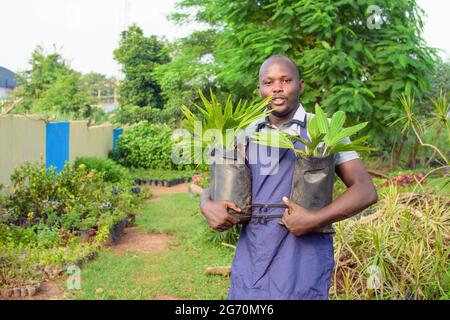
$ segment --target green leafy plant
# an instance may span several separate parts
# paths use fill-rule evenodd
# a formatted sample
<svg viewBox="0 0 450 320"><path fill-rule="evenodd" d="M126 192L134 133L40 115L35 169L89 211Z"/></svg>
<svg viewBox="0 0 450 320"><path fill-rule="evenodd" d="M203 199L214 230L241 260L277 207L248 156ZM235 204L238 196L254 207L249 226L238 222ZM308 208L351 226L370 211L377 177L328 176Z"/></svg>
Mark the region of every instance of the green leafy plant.
<svg viewBox="0 0 450 320"><path fill-rule="evenodd" d="M88 170L94 170L99 173L103 174L103 179L108 182L116 183L121 181L125 181L129 180L128 175L128 170L110 159L105 158L91 157L79 157L75 160L74 167L79 167L82 163L86 168Z"/></svg>
<svg viewBox="0 0 450 320"><path fill-rule="evenodd" d="M271 98L271 96L259 102L251 102L239 100L237 104L233 106L233 99L229 95L224 105L218 100L210 88L210 102L199 90L199 94L204 106L193 104L202 117L192 112L187 106L182 106L182 112L185 118L181 126L194 135L194 140L204 148L212 147L227 148L233 144L241 131L254 121L265 117L271 112L268 110L264 110ZM202 123L201 136L195 131L195 123ZM218 130L219 135L209 135L208 132L212 132L212 130Z"/></svg>
<svg viewBox="0 0 450 320"><path fill-rule="evenodd" d="M47 170L44 164L34 164L26 163L15 170L11 178L14 185L13 193L4 200L4 211L12 224L26 228L44 224L49 227L76 230L95 227L105 224L110 226L124 218L138 206L139 197L131 193L131 185L126 181L112 184L104 180L104 174L90 170L82 163L75 167L67 164L61 172L56 174L54 169Z"/></svg>
<svg viewBox="0 0 450 320"><path fill-rule="evenodd" d="M360 144L368 138L365 136L349 143L346 143L345 140L367 126L367 122L362 123L346 128L343 127L345 120L345 113L342 111L335 112L329 122L326 115L319 105L315 106L315 115L307 118L307 128L310 140L306 140L302 138L280 131L275 131L270 133L264 132L258 132L253 135L257 143L268 146L291 149L300 154L306 157L325 157L339 152L348 151L368 151L374 149ZM295 148L292 140L300 142L305 145L305 150L299 150Z"/></svg>
<svg viewBox="0 0 450 320"><path fill-rule="evenodd" d="M369 0L347 1L301 1L295 0L273 1L233 1L232 6L228 0L178 0L173 20L181 23L194 20L207 25L213 37L204 50L196 52L192 49L188 51L191 55L197 55L197 59L189 59L195 63L207 52L213 56L209 68L214 71L216 86L224 88L243 98L253 91L261 63L270 56L281 53L293 59L300 68L306 86L301 100L305 105L319 103L327 110L334 112L340 110L345 112L351 123L370 121L366 129L374 146L384 146L378 150L382 154L393 141L401 138L400 132L393 132L385 124L386 116L402 108L393 99L398 93L406 92L419 98L429 89L428 80L433 71L437 52L425 44L422 31L424 13L417 1L377 1ZM171 87L165 94L184 91L186 84L196 80L197 73L185 74L177 90ZM164 70L177 70L181 57L175 57ZM374 3L380 6L383 12L376 18L369 10ZM375 31L366 25L380 20L381 26ZM445 83L445 72L438 72L440 83Z"/></svg>
<svg viewBox="0 0 450 320"><path fill-rule="evenodd" d="M172 160L172 153L174 142L172 139L173 131L170 127L164 124L154 124L147 121L143 121L130 127L124 133L118 140L114 156L120 164L126 167L131 168L161 169L170 170L182 170L190 166L175 164Z"/></svg>
<svg viewBox="0 0 450 320"><path fill-rule="evenodd" d="M437 144L439 141L444 131L448 135L446 140L447 146L450 142L450 124L449 120L450 108L450 103L448 98L446 94L441 90L437 98L430 98L435 108L434 113L433 111L430 118L427 122L428 127L434 131L435 133L433 141ZM433 153L425 165L426 166L430 165L437 153L437 150L433 150Z"/></svg>

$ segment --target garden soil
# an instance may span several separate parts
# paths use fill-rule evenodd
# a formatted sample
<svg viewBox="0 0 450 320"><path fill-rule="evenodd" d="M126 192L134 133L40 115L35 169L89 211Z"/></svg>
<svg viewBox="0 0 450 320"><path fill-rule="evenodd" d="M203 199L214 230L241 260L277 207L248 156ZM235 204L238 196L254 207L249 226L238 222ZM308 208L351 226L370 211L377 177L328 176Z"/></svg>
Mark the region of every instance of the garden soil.
<svg viewBox="0 0 450 320"><path fill-rule="evenodd" d="M136 227L135 227L125 229L125 234L120 238L118 242L111 247L114 252L120 254L127 252L135 252L141 254L145 254L153 252L163 251L169 249L169 243L173 236L166 234L161 234L147 233Z"/></svg>

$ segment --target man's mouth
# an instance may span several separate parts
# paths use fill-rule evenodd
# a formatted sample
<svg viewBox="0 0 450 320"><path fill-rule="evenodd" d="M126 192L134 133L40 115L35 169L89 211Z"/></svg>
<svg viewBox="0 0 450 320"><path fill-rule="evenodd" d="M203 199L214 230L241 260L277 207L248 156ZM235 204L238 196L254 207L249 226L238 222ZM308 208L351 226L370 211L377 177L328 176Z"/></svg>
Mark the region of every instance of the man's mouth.
<svg viewBox="0 0 450 320"><path fill-rule="evenodd" d="M275 105L280 105L284 104L284 103L286 99L285 97L273 97L271 101L272 104Z"/></svg>

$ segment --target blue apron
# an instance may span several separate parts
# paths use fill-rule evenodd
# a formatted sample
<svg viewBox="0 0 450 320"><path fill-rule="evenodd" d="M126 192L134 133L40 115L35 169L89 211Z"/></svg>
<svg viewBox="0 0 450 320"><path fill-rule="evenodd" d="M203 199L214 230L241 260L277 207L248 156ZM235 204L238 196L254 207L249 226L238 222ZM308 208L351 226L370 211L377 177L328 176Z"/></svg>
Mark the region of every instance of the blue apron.
<svg viewBox="0 0 450 320"><path fill-rule="evenodd" d="M328 299L328 294L331 274L334 267L334 260L333 239L331 234L312 233L298 237L289 232L285 227L279 224L280 218L271 218L265 219L253 218L250 222L242 228L231 268L231 284L227 299L266 299L270 300L285 299L295 300L302 299ZM248 161L252 174L252 202L260 204L276 204L283 205L282 197L290 195L293 174L296 160L294 152L289 149L278 149L278 154L274 149L249 142L247 150L247 159L256 161ZM269 156L279 157L276 174L268 175L261 175L260 171L264 166L261 162L259 148L267 148ZM259 216L283 214L284 208L253 208L252 213ZM300 135L307 140L306 128L301 127ZM301 143L295 142L295 147L305 149Z"/></svg>

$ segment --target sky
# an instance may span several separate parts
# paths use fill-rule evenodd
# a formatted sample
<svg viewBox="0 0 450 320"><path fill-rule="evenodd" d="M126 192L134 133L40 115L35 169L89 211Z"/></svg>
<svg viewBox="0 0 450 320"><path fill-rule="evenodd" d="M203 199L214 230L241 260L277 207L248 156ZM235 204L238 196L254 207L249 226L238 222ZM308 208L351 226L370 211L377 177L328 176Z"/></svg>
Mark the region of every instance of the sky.
<svg viewBox="0 0 450 320"><path fill-rule="evenodd" d="M0 0L0 65L17 72L28 68L28 62L35 47L40 44L49 52L53 52L54 45L74 69L85 73L93 71L111 76L120 76L120 68L114 60L112 52L117 47L121 30L131 23L137 23L144 31L147 36L152 34L172 40L179 37L186 36L195 29L202 26L194 25L179 27L168 21L167 16L174 11L176 0L13 0ZM425 39L430 46L443 49L440 55L448 60L450 52L450 19L446 16L450 10L450 0L418 0L419 4L427 13L424 35Z"/></svg>

